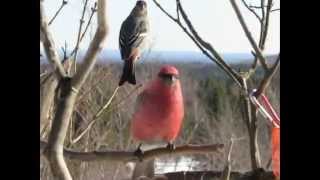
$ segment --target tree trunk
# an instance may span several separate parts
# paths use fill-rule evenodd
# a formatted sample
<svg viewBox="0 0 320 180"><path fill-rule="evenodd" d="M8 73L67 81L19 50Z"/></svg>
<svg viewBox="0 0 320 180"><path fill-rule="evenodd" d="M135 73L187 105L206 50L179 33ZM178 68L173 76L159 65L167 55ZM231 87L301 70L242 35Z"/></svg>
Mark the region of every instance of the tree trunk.
<svg viewBox="0 0 320 180"><path fill-rule="evenodd" d="M252 168L255 169L260 168L261 166L261 161L259 149L258 142L258 138L257 121L257 110L256 106L251 103L251 116L252 120L251 125L249 132L250 144L250 151Z"/></svg>
<svg viewBox="0 0 320 180"><path fill-rule="evenodd" d="M255 106L251 103L249 97L246 95L248 94L245 94L241 97L243 98L244 106L244 119L247 126L249 137L250 156L251 162L251 166L253 170L254 170L261 167L260 156L259 149L258 151L257 131L256 122L257 124L257 110ZM244 88L244 92L249 93L247 85L246 79L243 78L242 80L242 84Z"/></svg>
<svg viewBox="0 0 320 180"><path fill-rule="evenodd" d="M50 163L50 166L54 177L59 177L65 180L73 180L69 172L63 156L63 149L64 139L66 135L75 102L77 94L73 91L69 91L66 96L61 98L57 107L57 111L53 121L52 128L51 132L49 136L49 142L47 147L45 153ZM61 91L67 91L69 90L65 89Z"/></svg>
<svg viewBox="0 0 320 180"><path fill-rule="evenodd" d="M56 89L58 84L58 80L54 74L52 72L46 80L47 81L43 83L40 88L41 92L40 107L40 121L41 123L40 132L42 132L49 122L50 110L52 107L54 102L55 92Z"/></svg>

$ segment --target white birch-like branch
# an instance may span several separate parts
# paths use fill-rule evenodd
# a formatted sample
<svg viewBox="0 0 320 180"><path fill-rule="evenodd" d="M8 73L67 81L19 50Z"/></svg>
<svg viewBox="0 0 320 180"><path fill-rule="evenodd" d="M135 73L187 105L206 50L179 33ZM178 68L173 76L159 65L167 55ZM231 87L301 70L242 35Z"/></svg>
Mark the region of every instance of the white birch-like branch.
<svg viewBox="0 0 320 180"><path fill-rule="evenodd" d="M43 44L44 49L48 60L56 70L56 73L59 78L67 76L66 75L66 73L62 65L60 59L59 61L59 56L55 46L54 40L53 40L51 32L49 30L47 21L44 10L43 0L41 0L40 3L40 39Z"/></svg>
<svg viewBox="0 0 320 180"><path fill-rule="evenodd" d="M98 7L97 18L98 26L94 37L92 42L90 44L89 48L86 53L83 62L80 67L78 72L75 75L72 81L72 85L75 90L79 90L82 85L88 76L90 72L94 66L98 53L102 50L104 42L108 33L108 28L106 10L106 5L105 0L99 0L98 3Z"/></svg>

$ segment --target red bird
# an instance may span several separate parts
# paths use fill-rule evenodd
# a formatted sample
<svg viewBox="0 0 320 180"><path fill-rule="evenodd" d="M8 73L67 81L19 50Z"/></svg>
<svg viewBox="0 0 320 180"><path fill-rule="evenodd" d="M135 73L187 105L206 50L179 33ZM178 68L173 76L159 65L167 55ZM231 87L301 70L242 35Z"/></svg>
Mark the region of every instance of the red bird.
<svg viewBox="0 0 320 180"><path fill-rule="evenodd" d="M183 99L179 77L179 72L175 67L168 65L163 66L155 79L148 83L142 92L138 97L137 102L137 107L132 119L131 126L131 133L134 139L141 142L145 142L163 141L168 142L167 148L174 150L173 142L176 138L181 128L182 122L184 115L184 108ZM138 153L142 153L140 149L141 143L140 144L136 152Z"/></svg>

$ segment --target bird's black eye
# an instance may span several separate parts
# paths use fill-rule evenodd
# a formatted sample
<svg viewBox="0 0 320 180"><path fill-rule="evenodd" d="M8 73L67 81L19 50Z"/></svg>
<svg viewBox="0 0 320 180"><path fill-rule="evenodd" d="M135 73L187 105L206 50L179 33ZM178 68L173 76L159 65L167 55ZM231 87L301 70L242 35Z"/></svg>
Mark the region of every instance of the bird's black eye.
<svg viewBox="0 0 320 180"><path fill-rule="evenodd" d="M179 79L178 75L170 74L159 73L158 76L163 79L171 79L176 78L174 79Z"/></svg>

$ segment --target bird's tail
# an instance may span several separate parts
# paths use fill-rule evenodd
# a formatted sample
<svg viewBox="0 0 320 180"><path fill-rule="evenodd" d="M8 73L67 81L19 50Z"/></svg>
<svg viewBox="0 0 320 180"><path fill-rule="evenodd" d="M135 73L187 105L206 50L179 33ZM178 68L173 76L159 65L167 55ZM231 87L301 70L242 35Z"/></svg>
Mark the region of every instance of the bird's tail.
<svg viewBox="0 0 320 180"><path fill-rule="evenodd" d="M133 60L130 59L128 60L123 61L125 62L124 65L122 75L121 77L118 85L121 86L127 81L128 82L131 84L135 85L136 84L135 71L135 64Z"/></svg>

